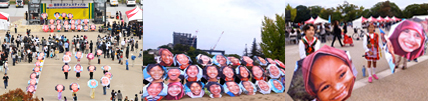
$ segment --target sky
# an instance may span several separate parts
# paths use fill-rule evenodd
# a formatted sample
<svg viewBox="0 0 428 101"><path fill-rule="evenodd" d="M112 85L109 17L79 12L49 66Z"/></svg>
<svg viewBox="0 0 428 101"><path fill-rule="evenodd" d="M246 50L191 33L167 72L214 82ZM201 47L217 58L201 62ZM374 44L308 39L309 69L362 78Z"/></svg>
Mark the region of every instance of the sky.
<svg viewBox="0 0 428 101"><path fill-rule="evenodd" d="M340 4L343 4L345 0L322 0L322 2L318 2L321 0L286 0L286 4L289 4L294 8L299 5L312 6L319 5L319 6L328 8L332 7L336 7ZM388 0L346 0L348 3L357 5L358 6L362 6L366 9L373 7L376 3L386 1ZM428 1L426 0L389 0L390 2L394 2L399 8L403 10L407 5L416 4L428 3Z"/></svg>
<svg viewBox="0 0 428 101"><path fill-rule="evenodd" d="M159 46L173 42L173 32L191 33L192 35L196 35L196 31L198 31L197 36L197 49L210 49L215 45L221 34L224 30L224 33L221 38L216 47L215 50L225 50L226 54L235 54L242 55L246 44L249 51L250 49L254 38L256 38L257 43L261 43L261 29L264 16L274 19L276 14L284 15L285 9L285 0L144 0L143 3L144 36L143 49L145 50L150 48L155 49Z"/></svg>

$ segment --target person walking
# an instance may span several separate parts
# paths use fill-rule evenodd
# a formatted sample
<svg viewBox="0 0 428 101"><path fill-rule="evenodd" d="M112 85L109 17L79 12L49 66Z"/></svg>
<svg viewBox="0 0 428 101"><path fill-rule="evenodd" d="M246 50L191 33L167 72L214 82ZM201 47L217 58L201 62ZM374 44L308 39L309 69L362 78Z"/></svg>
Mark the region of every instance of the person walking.
<svg viewBox="0 0 428 101"><path fill-rule="evenodd" d="M8 83L9 76L8 78L7 73L5 73L3 77L5 89L7 89Z"/></svg>
<svg viewBox="0 0 428 101"><path fill-rule="evenodd" d="M331 44L331 47L334 47L334 43L336 40L337 38L340 44L342 48L343 46L343 45L341 41L341 32L342 32L339 26L339 22L337 21L335 21L333 31L333 36L334 34L333 40Z"/></svg>
<svg viewBox="0 0 428 101"><path fill-rule="evenodd" d="M16 23L15 25L15 35L17 32L17 27L18 27Z"/></svg>
<svg viewBox="0 0 428 101"><path fill-rule="evenodd" d="M89 49L90 49L90 53L93 53L93 44L92 40L90 40Z"/></svg>
<svg viewBox="0 0 428 101"><path fill-rule="evenodd" d="M114 90L112 90L111 95L111 97L112 101L115 101L116 95L115 97L116 94Z"/></svg>

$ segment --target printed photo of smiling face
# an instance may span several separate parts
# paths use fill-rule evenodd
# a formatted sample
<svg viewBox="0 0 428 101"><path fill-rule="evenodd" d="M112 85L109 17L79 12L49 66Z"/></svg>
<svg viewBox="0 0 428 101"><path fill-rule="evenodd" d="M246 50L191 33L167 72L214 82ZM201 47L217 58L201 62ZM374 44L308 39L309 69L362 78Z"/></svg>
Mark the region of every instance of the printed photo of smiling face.
<svg viewBox="0 0 428 101"><path fill-rule="evenodd" d="M402 56L410 60L412 60L424 54L424 48L426 43L425 42L426 36L423 30L423 28L421 24L413 21L411 20L406 20L399 23L399 24L392 33L388 39L390 40L393 49L395 54Z"/></svg>
<svg viewBox="0 0 428 101"><path fill-rule="evenodd" d="M267 58L267 59L270 65L271 64L276 64L276 62L270 58Z"/></svg>
<svg viewBox="0 0 428 101"><path fill-rule="evenodd" d="M32 70L34 70L34 72L40 72L41 71L40 67L36 67Z"/></svg>
<svg viewBox="0 0 428 101"><path fill-rule="evenodd" d="M234 57L229 57L227 58L231 61L233 66L239 66L241 64L238 58Z"/></svg>
<svg viewBox="0 0 428 101"><path fill-rule="evenodd" d="M166 97L165 95L165 99L168 100L178 100L182 98L184 94L184 90L183 85L179 82L173 82L175 83L170 83L168 84L167 93L168 93Z"/></svg>
<svg viewBox="0 0 428 101"><path fill-rule="evenodd" d="M161 48L159 51L160 58L161 60L160 64L163 66L171 66L173 63L173 54L167 49Z"/></svg>
<svg viewBox="0 0 428 101"><path fill-rule="evenodd" d="M90 72L94 72L96 69L96 67L92 65L90 66L88 66L88 71Z"/></svg>
<svg viewBox="0 0 428 101"><path fill-rule="evenodd" d="M61 92L65 90L64 86L62 85L56 85L55 89L57 92Z"/></svg>
<svg viewBox="0 0 428 101"><path fill-rule="evenodd" d="M111 72L107 72L103 75L106 77L110 79L112 79L113 76Z"/></svg>
<svg viewBox="0 0 428 101"><path fill-rule="evenodd" d="M91 86L96 87L97 85L97 81L93 80L91 80L90 83Z"/></svg>
<svg viewBox="0 0 428 101"><path fill-rule="evenodd" d="M270 80L269 81L270 86L271 84L272 90L273 91L276 93L283 93L284 92L284 88L282 83L278 80L274 79L272 79Z"/></svg>
<svg viewBox="0 0 428 101"><path fill-rule="evenodd" d="M279 60L275 59L274 61L278 64L277 65L283 68L285 68L285 64Z"/></svg>
<svg viewBox="0 0 428 101"><path fill-rule="evenodd" d="M80 88L78 84L76 83L72 83L70 86L70 90L74 91L72 92L77 92Z"/></svg>
<svg viewBox="0 0 428 101"><path fill-rule="evenodd" d="M259 88L259 92L263 94L270 94L271 88L267 82L262 80L258 80L257 82L256 80L256 84L257 84Z"/></svg>
<svg viewBox="0 0 428 101"><path fill-rule="evenodd" d="M38 79L39 78L37 73L35 72L34 72L30 74L30 79Z"/></svg>
<svg viewBox="0 0 428 101"><path fill-rule="evenodd" d="M254 66L250 69L252 70L253 78L256 80L264 80L264 70L259 66Z"/></svg>
<svg viewBox="0 0 428 101"><path fill-rule="evenodd" d="M109 77L102 77L101 80L103 86L108 86L110 84L110 80Z"/></svg>
<svg viewBox="0 0 428 101"><path fill-rule="evenodd" d="M242 83L242 84L248 96L249 95L255 95L255 93L257 89L255 88L254 84L249 81L245 81L243 82Z"/></svg>
<svg viewBox="0 0 428 101"><path fill-rule="evenodd" d="M27 88L27 92L34 93L36 90L36 86L34 85L29 85Z"/></svg>
<svg viewBox="0 0 428 101"><path fill-rule="evenodd" d="M190 90L192 94L186 94L189 96L193 98L197 98L195 97L200 96L202 95L203 97L203 93L204 93L202 89L203 86L202 86L201 82L192 82L194 81L186 83L186 85Z"/></svg>
<svg viewBox="0 0 428 101"><path fill-rule="evenodd" d="M32 79L29 80L29 85L37 85L38 82L36 78Z"/></svg>
<svg viewBox="0 0 428 101"><path fill-rule="evenodd" d="M153 80L152 82L162 82L164 80L164 76L166 72L160 65L157 64L153 65L149 65L147 68L147 75L148 73Z"/></svg>
<svg viewBox="0 0 428 101"><path fill-rule="evenodd" d="M147 88L147 93L148 91L149 96L154 97L159 96L159 95L162 91L164 88L162 82L153 82L149 84Z"/></svg>
<svg viewBox="0 0 428 101"><path fill-rule="evenodd" d="M190 66L185 70L186 74L185 76L188 81L197 81L201 78L198 78L198 75L202 73L199 73L199 69L200 69L199 67L195 65L192 65ZM199 77L201 77L200 75Z"/></svg>
<svg viewBox="0 0 428 101"><path fill-rule="evenodd" d="M238 66L235 71L236 71L236 73L239 79L240 77L241 81L247 81L251 78L250 75L251 75L249 70L244 66Z"/></svg>
<svg viewBox="0 0 428 101"><path fill-rule="evenodd" d="M347 64L341 59L337 57L329 55L319 55L318 57L313 63L312 69L309 75L308 87L309 85L316 95L317 99L322 100L345 100L351 95L352 87L354 83L355 79L348 64ZM308 92L308 88L306 88L307 90ZM330 69L325 69L328 68Z"/></svg>
<svg viewBox="0 0 428 101"><path fill-rule="evenodd" d="M190 65L191 62L190 61L189 57L184 54L179 54L175 56L175 60L178 65L179 65L181 69L183 69Z"/></svg>
<svg viewBox="0 0 428 101"><path fill-rule="evenodd" d="M227 62L228 60L222 55L216 55L215 57L215 61L216 61L218 66L227 66Z"/></svg>
<svg viewBox="0 0 428 101"><path fill-rule="evenodd" d="M261 57L257 57L257 59L258 59L260 63L259 64L263 66L266 66L267 65L267 61Z"/></svg>
<svg viewBox="0 0 428 101"><path fill-rule="evenodd" d="M173 69L169 69L167 74L168 76L168 82L170 83L179 82L183 79L183 75L181 75L181 70L178 68L171 68Z"/></svg>
<svg viewBox="0 0 428 101"><path fill-rule="evenodd" d="M276 79L280 77L281 75L279 68L274 64L269 64L271 65L268 65L269 76L272 78Z"/></svg>
<svg viewBox="0 0 428 101"><path fill-rule="evenodd" d="M212 98L220 98L222 97L221 93L223 92L223 89L219 83L215 82L208 82L206 87L209 92L211 93L210 96Z"/></svg>
<svg viewBox="0 0 428 101"><path fill-rule="evenodd" d="M223 66L221 69L222 77L225 81L234 81L234 74L235 76L234 71L231 67L227 66Z"/></svg>
<svg viewBox="0 0 428 101"><path fill-rule="evenodd" d="M253 62L254 62L251 58L247 56L243 56L242 59L242 61L243 65L248 66L253 66Z"/></svg>
<svg viewBox="0 0 428 101"><path fill-rule="evenodd" d="M82 68L80 64L76 64L75 66L75 70L74 68L75 72L79 73L83 70L80 68Z"/></svg>
<svg viewBox="0 0 428 101"><path fill-rule="evenodd" d="M70 69L69 65L63 65L62 70L64 72L68 72Z"/></svg>
<svg viewBox="0 0 428 101"><path fill-rule="evenodd" d="M105 71L107 71L111 70L111 67L107 65L106 65L101 68Z"/></svg>
<svg viewBox="0 0 428 101"><path fill-rule="evenodd" d="M238 96L241 94L241 90L237 83L236 83L232 81L228 82L225 83L227 88L229 91L230 92L225 92L228 94L233 97Z"/></svg>
<svg viewBox="0 0 428 101"><path fill-rule="evenodd" d="M218 80L219 74L218 76L219 72L218 68L214 65L210 65L204 68L204 78L208 80L210 82L217 82Z"/></svg>
<svg viewBox="0 0 428 101"><path fill-rule="evenodd" d="M212 65L212 59L209 57L205 55L201 54L200 54L196 57L199 57L197 59L199 64L203 65L201 66Z"/></svg>

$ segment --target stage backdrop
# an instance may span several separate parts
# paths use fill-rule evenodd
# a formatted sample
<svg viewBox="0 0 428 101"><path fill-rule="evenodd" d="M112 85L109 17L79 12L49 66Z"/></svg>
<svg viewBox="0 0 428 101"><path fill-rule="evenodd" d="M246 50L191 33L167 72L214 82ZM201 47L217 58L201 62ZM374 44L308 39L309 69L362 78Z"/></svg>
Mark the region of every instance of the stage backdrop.
<svg viewBox="0 0 428 101"><path fill-rule="evenodd" d="M66 13L72 13L73 15L73 19L93 19L93 15L94 7L93 3L45 3L40 7L42 7L41 12L43 13L47 13L48 15L48 19L56 19L54 15L56 13L61 13L59 14ZM59 17L59 19L62 19L62 17ZM68 19L67 17L66 19Z"/></svg>

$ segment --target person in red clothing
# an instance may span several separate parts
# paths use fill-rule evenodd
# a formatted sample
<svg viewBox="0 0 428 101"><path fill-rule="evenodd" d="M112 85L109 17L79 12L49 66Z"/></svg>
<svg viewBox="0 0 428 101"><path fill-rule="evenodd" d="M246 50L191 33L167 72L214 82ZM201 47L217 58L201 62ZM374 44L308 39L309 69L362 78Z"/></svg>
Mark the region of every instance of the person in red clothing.
<svg viewBox="0 0 428 101"><path fill-rule="evenodd" d="M376 63L379 59L379 56L380 52L379 48L381 45L380 41L379 40L379 35L373 31L375 31L375 26L372 24L370 24L368 28L368 32L370 32L364 36L363 41L363 46L365 50L365 57L367 61L368 71L369 75L368 82L372 83L372 77L377 80L378 78L375 73L376 73L375 68L376 70ZM370 65L373 64L373 66ZM371 68L372 67L374 68Z"/></svg>

